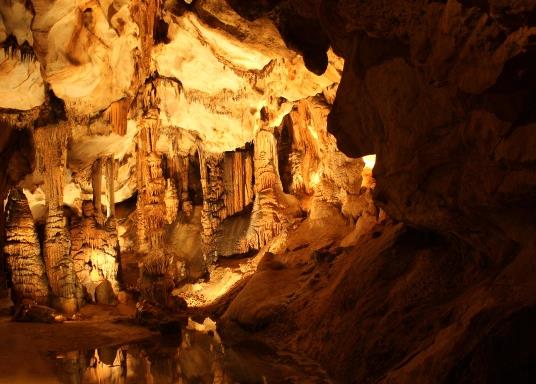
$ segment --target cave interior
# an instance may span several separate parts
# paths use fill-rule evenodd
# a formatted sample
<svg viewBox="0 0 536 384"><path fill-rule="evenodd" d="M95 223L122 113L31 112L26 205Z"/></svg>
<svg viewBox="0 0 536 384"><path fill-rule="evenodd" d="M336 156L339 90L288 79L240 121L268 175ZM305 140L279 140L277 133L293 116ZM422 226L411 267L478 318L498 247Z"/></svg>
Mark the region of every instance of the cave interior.
<svg viewBox="0 0 536 384"><path fill-rule="evenodd" d="M0 221L0 383L536 383L536 0L421 0L0 0Z"/></svg>

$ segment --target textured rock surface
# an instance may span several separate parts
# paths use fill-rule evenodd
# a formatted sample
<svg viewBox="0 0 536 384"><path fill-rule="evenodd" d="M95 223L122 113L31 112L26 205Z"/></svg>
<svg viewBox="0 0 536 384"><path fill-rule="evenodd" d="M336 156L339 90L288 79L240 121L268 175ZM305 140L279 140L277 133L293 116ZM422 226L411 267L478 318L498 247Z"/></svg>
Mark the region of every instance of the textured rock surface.
<svg viewBox="0 0 536 384"><path fill-rule="evenodd" d="M11 280L13 284L14 295L15 301L19 303L25 299L30 299L40 304L46 304L48 301L49 290L47 277L35 226L27 201L21 190L13 189L9 196L6 211L8 216L8 220L6 224L6 242L4 250L11 276Z"/></svg>
<svg viewBox="0 0 536 384"><path fill-rule="evenodd" d="M279 341L285 333L298 350L308 350L343 381L378 382L522 381L535 376L527 364L534 359L534 333L526 326L533 320L535 267L530 255L534 253L534 222L527 212L533 209L535 200L534 137L534 22L535 2L481 2L343 1L309 1L291 0L278 2L229 2L242 14L253 18L279 11L289 19L297 15L310 29L320 25L335 51L345 58L344 71L328 121L329 131L336 136L338 147L351 156L376 155L374 199L392 217L419 229L439 232L439 243L429 243L422 231L410 236L389 234L389 244L384 242L381 228L363 237L347 236L341 244L354 245L345 257L310 278L316 294L291 272L272 272L273 276L251 281L228 311L229 323L250 329L258 321L266 330L258 334ZM284 281L279 290L270 285L273 300L249 306L248 298L267 281ZM301 41L294 39L299 49L310 52L311 40L304 36ZM289 28L281 14L277 22L280 30ZM527 339L518 345L511 344L515 334ZM303 287L303 301L291 294ZM282 253L277 260L287 261L292 256ZM265 314L258 308L267 305Z"/></svg>
<svg viewBox="0 0 536 384"><path fill-rule="evenodd" d="M118 252L119 248L115 218L108 219L106 223L100 224L95 217L93 207L91 202L88 201L83 203L83 216L80 218L74 217L71 223L70 237L71 239L71 256L73 260L76 276L83 287L89 299L96 301L96 294L95 289L101 284L106 281L113 289L112 294L119 292L119 284L117 280L118 266Z"/></svg>
<svg viewBox="0 0 536 384"><path fill-rule="evenodd" d="M171 308L178 303L172 295L180 285L196 305L208 304L203 295L231 302L221 322L227 335L246 336L308 352L342 382L483 382L535 376L528 368L534 359L533 321L535 304L534 221L531 215L536 195L535 148L535 1L376 1L320 0L74 1L0 1L0 81L0 161L0 197L5 200L11 187L22 189L27 199L11 222L24 229L30 257L13 271L33 270L42 257L54 308L72 313L98 284L117 291L118 265L123 252L129 284L146 298ZM233 256L250 256L263 257L252 277L257 262L233 265ZM45 226L40 254L29 211L38 227Z"/></svg>

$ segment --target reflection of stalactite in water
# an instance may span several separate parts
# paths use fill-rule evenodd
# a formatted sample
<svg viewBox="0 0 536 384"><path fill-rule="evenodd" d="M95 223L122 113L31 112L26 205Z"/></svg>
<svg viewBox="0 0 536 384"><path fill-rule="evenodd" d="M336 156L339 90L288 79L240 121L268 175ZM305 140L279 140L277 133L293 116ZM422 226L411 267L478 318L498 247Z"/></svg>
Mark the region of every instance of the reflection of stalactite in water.
<svg viewBox="0 0 536 384"><path fill-rule="evenodd" d="M90 384L95 383L125 383L127 375L127 353L122 348L110 347L104 347L88 351L73 351L59 354L55 356L55 366L56 374L62 383L86 383Z"/></svg>

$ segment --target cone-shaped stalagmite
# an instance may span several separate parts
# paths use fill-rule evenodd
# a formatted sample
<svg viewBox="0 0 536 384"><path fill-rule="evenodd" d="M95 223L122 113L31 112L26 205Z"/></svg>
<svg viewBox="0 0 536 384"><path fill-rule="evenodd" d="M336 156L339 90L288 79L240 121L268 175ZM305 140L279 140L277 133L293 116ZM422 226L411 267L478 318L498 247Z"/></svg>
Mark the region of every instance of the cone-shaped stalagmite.
<svg viewBox="0 0 536 384"><path fill-rule="evenodd" d="M48 299L49 290L45 267L41 254L40 245L35 226L27 200L25 196L20 189L14 189L10 192L6 209L8 217L6 225L6 243L4 249L7 257L6 259L11 275L13 290L12 294L14 301L18 303L24 299L30 299L35 301L40 304L46 304Z"/></svg>
<svg viewBox="0 0 536 384"><path fill-rule="evenodd" d="M255 188L255 196L251 221L247 236L248 246L252 249L259 249L275 236L281 232L289 222L285 213L288 203L286 195L284 194L278 168L278 158L277 143L271 129L264 127L257 134L254 143L254 166ZM267 114L265 109L263 115Z"/></svg>

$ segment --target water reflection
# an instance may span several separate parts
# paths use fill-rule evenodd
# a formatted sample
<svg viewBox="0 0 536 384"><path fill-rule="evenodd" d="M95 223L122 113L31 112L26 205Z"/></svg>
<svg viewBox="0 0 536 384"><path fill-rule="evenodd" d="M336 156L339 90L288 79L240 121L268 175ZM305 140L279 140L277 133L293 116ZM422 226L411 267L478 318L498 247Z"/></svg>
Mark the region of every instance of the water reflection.
<svg viewBox="0 0 536 384"><path fill-rule="evenodd" d="M180 337L157 337L137 343L126 345L93 349L89 351L74 351L66 353L52 353L49 357L54 363L54 368L59 381L66 384L93 383L129 384L208 383L212 384L253 383L329 383L327 376L317 365L293 355L274 351L260 343L242 343L231 348L224 348L215 332L201 332L193 330L183 330Z"/></svg>

